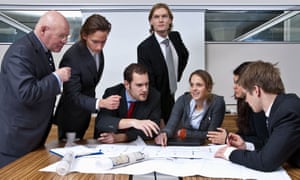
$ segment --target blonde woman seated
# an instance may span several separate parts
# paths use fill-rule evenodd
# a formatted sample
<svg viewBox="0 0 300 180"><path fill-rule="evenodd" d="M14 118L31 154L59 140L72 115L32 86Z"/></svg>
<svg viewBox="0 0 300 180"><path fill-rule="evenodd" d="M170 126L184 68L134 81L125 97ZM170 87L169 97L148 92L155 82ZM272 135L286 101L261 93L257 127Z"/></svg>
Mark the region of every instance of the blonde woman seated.
<svg viewBox="0 0 300 180"><path fill-rule="evenodd" d="M198 142L204 143L207 136L207 132L214 130L221 125L224 118L225 110L225 102L223 97L212 93L213 82L211 77L209 73L203 70L196 70L190 75L189 79L190 87L190 91L185 93L178 98L172 109L170 117L166 126L161 130L159 135L155 139L155 143L164 146L168 145L168 138L178 137L182 139L189 138L196 139L200 141Z"/></svg>

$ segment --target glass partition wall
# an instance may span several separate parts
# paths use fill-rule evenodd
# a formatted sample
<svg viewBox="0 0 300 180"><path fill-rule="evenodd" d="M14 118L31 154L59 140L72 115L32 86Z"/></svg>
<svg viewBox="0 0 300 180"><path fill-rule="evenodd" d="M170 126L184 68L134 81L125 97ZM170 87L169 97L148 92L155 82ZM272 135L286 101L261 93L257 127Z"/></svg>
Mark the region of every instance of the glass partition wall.
<svg viewBox="0 0 300 180"><path fill-rule="evenodd" d="M40 16L46 12L47 11L41 11L33 10L31 11L27 10L25 11L0 11L0 42L5 43L13 42L14 41L21 37L32 30L37 22ZM70 24L70 33L68 38L68 42L72 42L76 41L79 37L79 33L82 21L82 17L81 12L80 10L76 11L60 11L67 19Z"/></svg>
<svg viewBox="0 0 300 180"><path fill-rule="evenodd" d="M205 23L206 41L214 42L216 41L229 42L296 42L300 42L300 18L299 11L264 11L266 10L255 11L251 11L207 11L205 15Z"/></svg>
<svg viewBox="0 0 300 180"><path fill-rule="evenodd" d="M281 42L300 42L300 18L299 11L269 10L208 10L205 11L205 41L208 42ZM35 10L2 10L0 13L0 43L10 43L16 40L33 29L38 19L45 11ZM70 24L71 29L68 42L73 42L77 40L79 36L79 31L82 21L82 17L81 10L69 10L59 11L66 16Z"/></svg>

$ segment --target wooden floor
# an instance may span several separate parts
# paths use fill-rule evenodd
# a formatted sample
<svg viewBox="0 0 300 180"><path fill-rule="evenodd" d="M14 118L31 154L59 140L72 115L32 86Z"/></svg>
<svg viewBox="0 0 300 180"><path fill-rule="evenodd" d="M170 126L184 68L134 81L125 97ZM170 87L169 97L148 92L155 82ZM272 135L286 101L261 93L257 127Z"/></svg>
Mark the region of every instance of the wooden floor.
<svg viewBox="0 0 300 180"><path fill-rule="evenodd" d="M223 122L222 127L226 128L229 132L235 132L237 131L236 120L236 115L228 114L226 114ZM93 137L94 130L95 116L92 116L89 127L85 134L84 139L92 139ZM48 143L55 140L58 140L57 130L57 126L56 125L52 125L52 128L47 139L46 143Z"/></svg>

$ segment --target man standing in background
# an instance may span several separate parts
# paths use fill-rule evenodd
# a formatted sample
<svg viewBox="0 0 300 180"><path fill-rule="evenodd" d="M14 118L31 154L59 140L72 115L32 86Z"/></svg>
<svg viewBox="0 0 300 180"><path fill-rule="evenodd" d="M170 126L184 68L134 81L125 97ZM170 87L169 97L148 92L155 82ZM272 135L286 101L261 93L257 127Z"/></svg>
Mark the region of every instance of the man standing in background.
<svg viewBox="0 0 300 180"><path fill-rule="evenodd" d="M189 54L187 49L184 44L180 36L179 32L175 31L171 31L172 26L173 16L171 11L167 5L162 3L158 3L153 6L149 14L148 18L150 25L150 31L151 35L145 40L138 45L137 53L138 59L138 63L145 65L148 69L150 80L150 85L156 88L160 92L161 100L162 115L161 117L163 120L161 124L162 128L168 120L173 106L175 101L174 96L177 89L177 83L181 78L184 70L188 61Z"/></svg>

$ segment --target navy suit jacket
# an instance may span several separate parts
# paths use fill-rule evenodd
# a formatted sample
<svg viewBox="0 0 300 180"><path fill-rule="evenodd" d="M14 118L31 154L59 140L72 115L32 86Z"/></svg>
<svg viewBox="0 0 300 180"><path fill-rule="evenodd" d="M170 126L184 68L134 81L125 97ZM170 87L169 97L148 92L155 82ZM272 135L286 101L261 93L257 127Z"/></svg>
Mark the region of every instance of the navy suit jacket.
<svg viewBox="0 0 300 180"><path fill-rule="evenodd" d="M276 98L271 108L270 115L268 119L268 126L269 138L265 145L263 146L261 150L256 151L238 150L234 150L229 157L231 161L245 166L254 169L264 171L273 171L280 167L283 163L287 161L296 166L300 168L300 104L300 100L297 95L293 94L279 94Z"/></svg>
<svg viewBox="0 0 300 180"><path fill-rule="evenodd" d="M99 66L99 70L97 73L96 64L94 58L91 54L84 42L80 41L72 46L64 55L60 64L60 68L61 67L67 66L72 68L71 72L72 72L70 80L64 84L63 93L59 102L55 115L55 123L57 124L60 131L59 138L65 138L65 133L69 131L76 132L76 137L83 138L85 132L89 125L91 113L96 112L96 106L95 89L97 85L100 80L103 70L104 66L104 60L103 51L99 55L99 59L102 59Z"/></svg>
<svg viewBox="0 0 300 180"><path fill-rule="evenodd" d="M165 121L167 121L171 112L172 108L174 104L174 96L171 95L170 91L169 82L168 71L164 56L161 50L159 42L156 39L154 34L153 34L139 44L137 49L138 63L145 65L148 69L150 81L150 85L154 87L159 91L161 95L161 99L162 117ZM168 36L175 48L178 56L178 77L177 81L180 81L184 70L187 64L189 54L187 49L183 43L179 33L175 31L170 32Z"/></svg>
<svg viewBox="0 0 300 180"><path fill-rule="evenodd" d="M198 129L194 129L190 124L191 118L191 111L190 104L192 97L189 92L187 92L178 98L173 108L171 113L170 118L166 126L162 131L167 133L168 137L172 137L176 136L177 131L181 128L186 128L186 138L197 138L203 141L207 138L207 131L215 131L217 127L220 127L223 121L225 113L225 102L223 97L213 94L211 100L207 105L207 110L205 113Z"/></svg>
<svg viewBox="0 0 300 180"><path fill-rule="evenodd" d="M101 132L112 132L114 133L125 132L118 130L119 121L123 118L126 118L128 109L125 92L126 90L123 84L119 84L115 86L107 89L104 94L103 99L111 95L119 95L122 97L120 101L120 107L116 110L109 110L104 108L100 109L100 111L96 119L96 123L95 138L98 138ZM135 107L133 111L132 117L141 120L150 120L154 121L159 126L160 118L160 101L159 94L154 88L150 88L147 100L145 101L140 101L136 102ZM149 139L144 133L143 131L134 128L130 128L125 131L129 141L135 140L139 136L146 140Z"/></svg>
<svg viewBox="0 0 300 180"><path fill-rule="evenodd" d="M55 103L56 97L60 92L60 86L58 80L53 74L43 47L37 37L31 32L20 39L10 46L4 56L1 67L0 80L0 109L0 167L13 160L20 157L33 150L43 145L48 135L51 125L52 116Z"/></svg>
<svg viewBox="0 0 300 180"><path fill-rule="evenodd" d="M255 147L255 149L259 149L263 147L263 146L266 142L268 138L268 132L267 128L266 121L265 113L263 112L256 113L252 111L251 107L249 105L247 110L248 110L249 115L248 117L249 125L249 131L245 133L238 131L237 135L238 134L246 141L253 143Z"/></svg>

